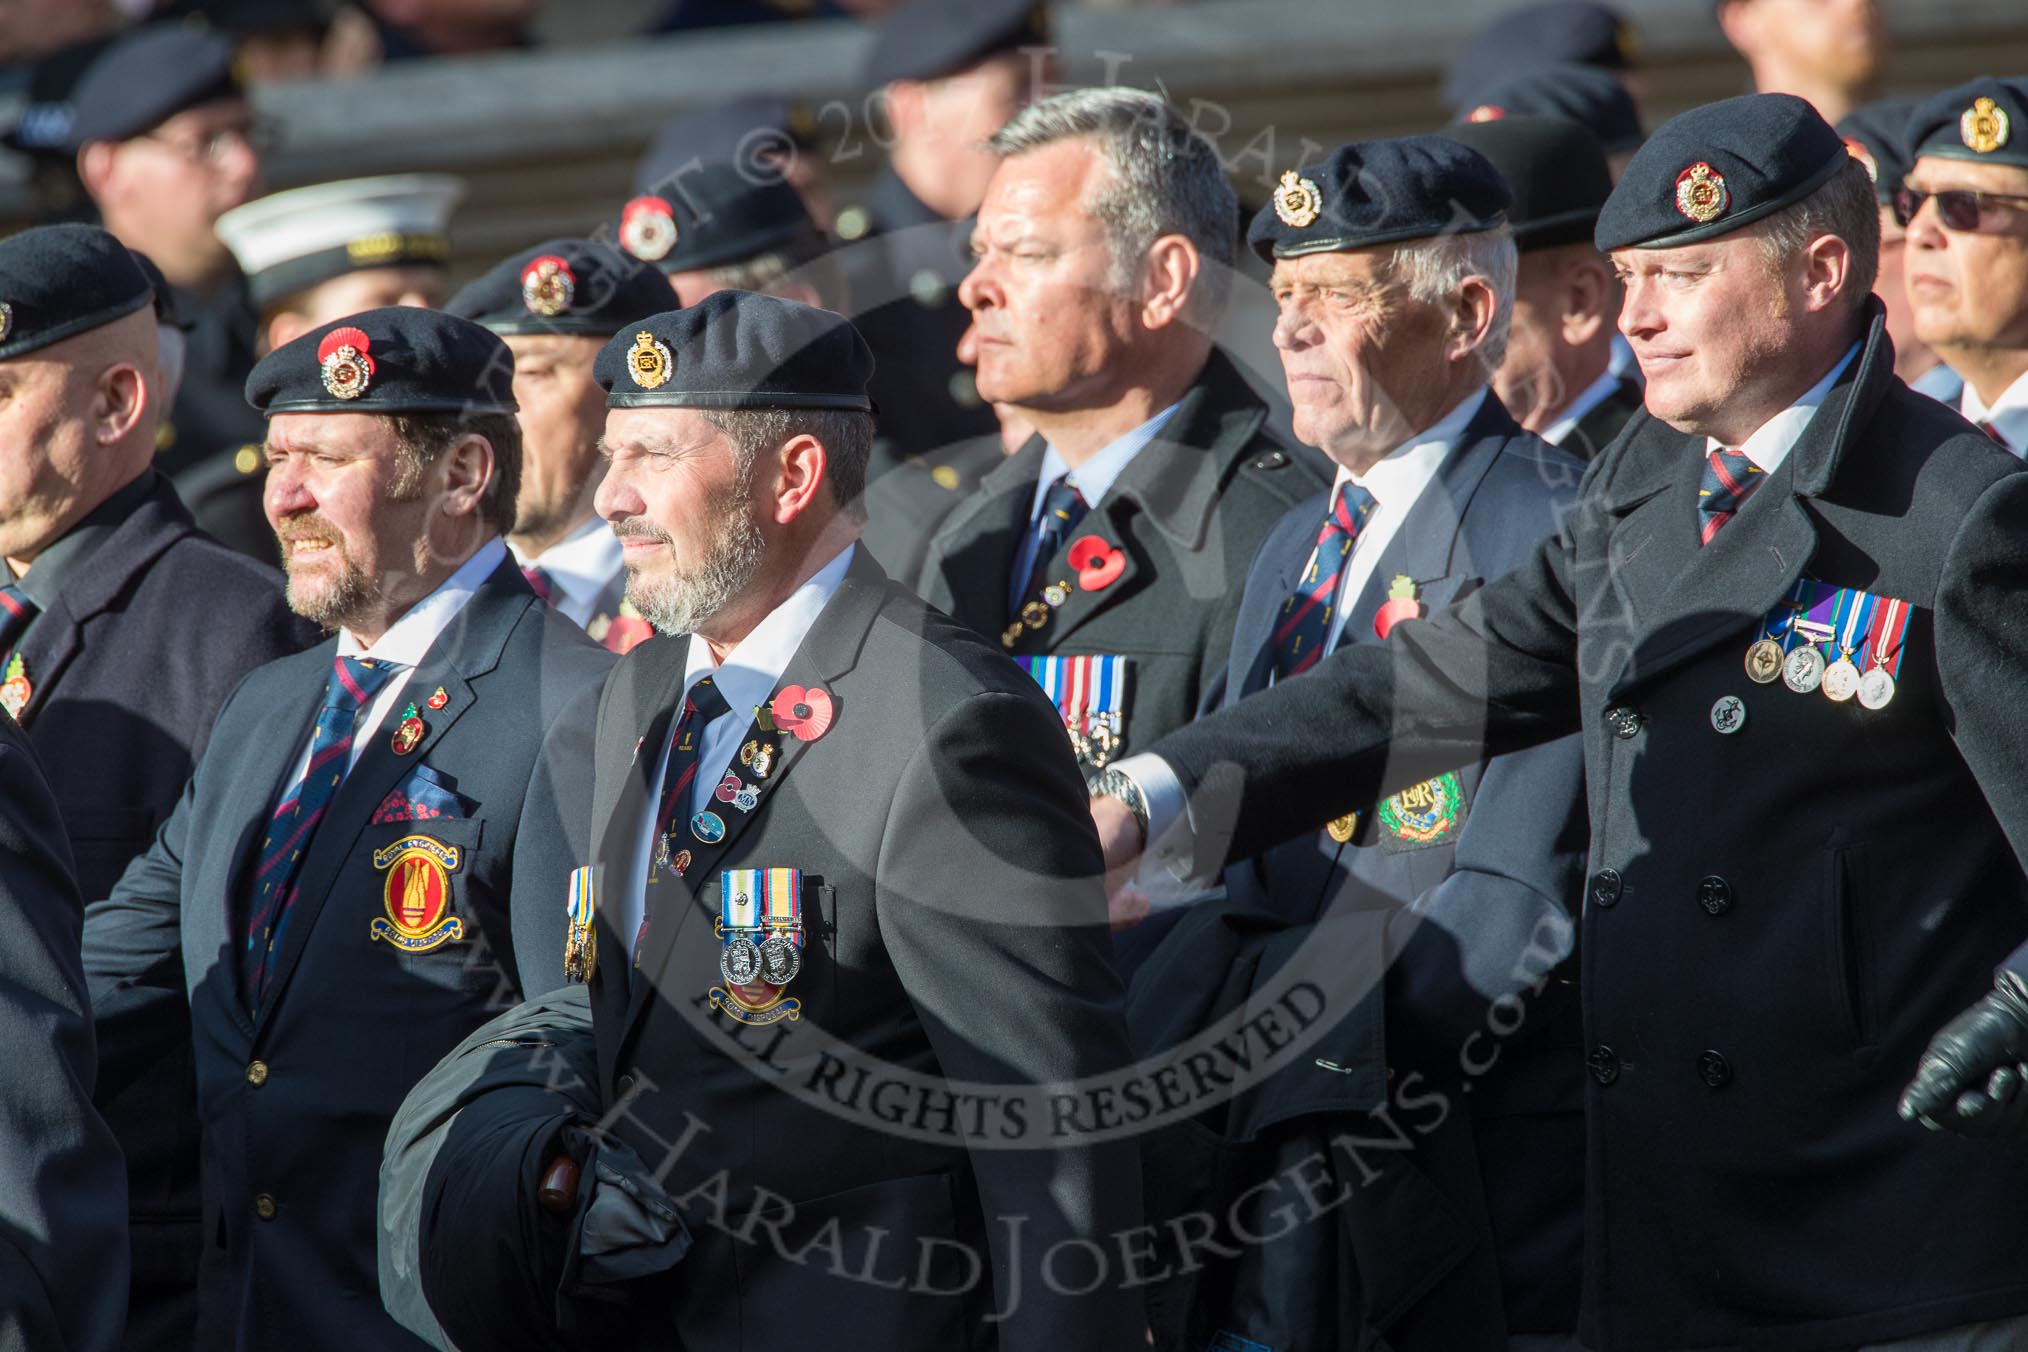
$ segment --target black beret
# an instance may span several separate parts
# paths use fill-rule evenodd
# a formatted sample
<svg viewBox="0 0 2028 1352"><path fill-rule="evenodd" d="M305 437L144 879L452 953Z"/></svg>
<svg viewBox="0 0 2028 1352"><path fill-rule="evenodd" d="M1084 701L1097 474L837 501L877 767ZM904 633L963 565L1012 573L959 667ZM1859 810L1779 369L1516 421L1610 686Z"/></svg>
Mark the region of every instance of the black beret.
<svg viewBox="0 0 2028 1352"><path fill-rule="evenodd" d="M693 306L660 313L616 335L597 355L593 376L608 395L607 407L790 408L873 410L866 388L874 366L870 350L854 325L835 313L762 293L726 290L714 293Z"/></svg>
<svg viewBox="0 0 2028 1352"><path fill-rule="evenodd" d="M219 33L181 25L158 24L137 29L108 45L85 70L72 94L74 115L67 142L72 151L91 141L127 139L148 131L183 110L217 100L242 96L232 70L233 44Z"/></svg>
<svg viewBox="0 0 2028 1352"><path fill-rule="evenodd" d="M512 393L513 356L498 336L472 321L428 308L392 306L362 312L321 326L273 350L255 365L245 384L248 403L265 414L303 412L504 414L518 409Z"/></svg>
<svg viewBox="0 0 2028 1352"><path fill-rule="evenodd" d="M1843 139L1849 153L1861 163L1874 183L1877 202L1889 206L1912 164L1905 138L1909 120L1916 106L1914 100L1890 99L1872 102L1853 111L1836 125L1836 130Z"/></svg>
<svg viewBox="0 0 2028 1352"><path fill-rule="evenodd" d="M470 319L501 335L568 335L609 338L623 328L669 307L672 298L668 282L660 272L601 241L557 238L507 258L458 292L444 307L447 313Z"/></svg>
<svg viewBox="0 0 2028 1352"><path fill-rule="evenodd" d="M1632 27L1615 10L1591 0L1549 0L1545 3L1521 6L1491 21L1459 47L1446 70L1442 91L1445 101L1457 112L1483 103L1482 91L1525 68L1550 63L1574 63L1617 71L1634 65L1635 45Z"/></svg>
<svg viewBox="0 0 2028 1352"><path fill-rule="evenodd" d="M1479 153L1499 171L1514 195L1507 213L1517 246L1524 251L1581 242L1589 243L1600 211L1614 189L1605 151L1587 128L1560 117L1516 117L1456 125L1444 134Z"/></svg>
<svg viewBox="0 0 2028 1352"><path fill-rule="evenodd" d="M1263 261L1321 252L1343 251L1443 235L1485 231L1501 224L1513 194L1497 170L1481 154L1443 136L1423 135L1351 143L1338 147L1321 166L1284 172L1269 204L1256 213L1248 232L1248 244Z"/></svg>
<svg viewBox="0 0 2028 1352"><path fill-rule="evenodd" d="M666 274L734 263L817 231L799 192L775 175L755 172L728 162L696 166L625 204L617 236L622 247L636 257L658 266Z"/></svg>
<svg viewBox="0 0 2028 1352"><path fill-rule="evenodd" d="M1510 116L1555 116L1584 125L1608 153L1636 149L1646 139L1635 103L1618 77L1597 67L1563 63L1531 67L1494 83L1486 89L1483 99L1460 113L1460 122L1487 122Z"/></svg>
<svg viewBox="0 0 2028 1352"><path fill-rule="evenodd" d="M109 233L95 226L72 223L31 228L0 241L0 360L11 359L108 324L151 305L154 293L149 279L130 251Z"/></svg>
<svg viewBox="0 0 2028 1352"><path fill-rule="evenodd" d="M657 135L636 165L633 190L638 194L651 193L667 180L694 165L720 162L736 164L755 177L779 176L764 159L769 153L787 156L806 146L815 122L808 105L779 96L757 95L738 98L697 110L667 124Z"/></svg>
<svg viewBox="0 0 2028 1352"><path fill-rule="evenodd" d="M153 293L152 303L158 324L188 331L193 325L183 319L175 301L175 293L158 267L149 256L138 250L129 249L130 255L146 277Z"/></svg>
<svg viewBox="0 0 2028 1352"><path fill-rule="evenodd" d="M1984 77L1927 99L1918 106L1908 122L1905 137L1912 159L1933 156L2028 168L2028 78L2000 79Z"/></svg>
<svg viewBox="0 0 2028 1352"><path fill-rule="evenodd" d="M1696 107L1664 123L1630 161L1601 214L1595 235L1596 247L1606 252L1629 247L1669 248L1723 236L1803 200L1853 161L1840 137L1809 103L1791 94L1746 94Z"/></svg>
<svg viewBox="0 0 2028 1352"><path fill-rule="evenodd" d="M864 83L876 87L901 79L927 80L946 77L998 53L1049 43L1048 12L1042 0L914 0L886 17L878 28Z"/></svg>

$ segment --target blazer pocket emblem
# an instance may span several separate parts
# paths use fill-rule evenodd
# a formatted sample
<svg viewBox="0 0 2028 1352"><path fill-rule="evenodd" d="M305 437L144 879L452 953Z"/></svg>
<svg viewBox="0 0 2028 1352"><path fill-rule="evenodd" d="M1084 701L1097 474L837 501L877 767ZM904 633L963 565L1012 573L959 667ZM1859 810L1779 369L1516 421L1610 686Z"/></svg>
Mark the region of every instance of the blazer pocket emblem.
<svg viewBox="0 0 2028 1352"><path fill-rule="evenodd" d="M426 952L464 937L463 921L451 912L451 876L463 863L460 849L424 835L408 835L373 853L374 868L387 874L383 886L384 916L373 919L368 927L371 939L383 940L408 953Z"/></svg>

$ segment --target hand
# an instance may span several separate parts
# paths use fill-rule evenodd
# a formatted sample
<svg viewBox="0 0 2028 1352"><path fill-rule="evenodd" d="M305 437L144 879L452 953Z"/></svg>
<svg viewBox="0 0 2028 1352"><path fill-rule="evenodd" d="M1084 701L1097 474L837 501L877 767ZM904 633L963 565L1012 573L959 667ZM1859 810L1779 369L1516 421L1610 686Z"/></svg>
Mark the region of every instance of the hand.
<svg viewBox="0 0 2028 1352"><path fill-rule="evenodd" d="M2028 984L2011 972L2001 972L1994 991L1955 1018L1933 1037L1901 1099L1898 1111L1905 1120L1921 1120L1927 1128L1980 1137L2028 1135Z"/></svg>
<svg viewBox="0 0 2028 1352"><path fill-rule="evenodd" d="M538 1205L549 1214L567 1218L575 1214L580 1180L580 1165L566 1153L553 1159L542 1175L537 1194Z"/></svg>
<svg viewBox="0 0 2028 1352"><path fill-rule="evenodd" d="M1106 886L1109 899L1119 898L1138 870L1140 858L1146 847L1145 830L1133 812L1118 799L1108 796L1096 796L1090 799L1090 809L1103 852L1106 870ZM1115 919L1115 928L1122 928Z"/></svg>
<svg viewBox="0 0 2028 1352"><path fill-rule="evenodd" d="M1150 898L1146 892L1131 885L1123 885L1110 894L1108 900L1110 928L1115 933L1134 928L1147 918L1152 908Z"/></svg>

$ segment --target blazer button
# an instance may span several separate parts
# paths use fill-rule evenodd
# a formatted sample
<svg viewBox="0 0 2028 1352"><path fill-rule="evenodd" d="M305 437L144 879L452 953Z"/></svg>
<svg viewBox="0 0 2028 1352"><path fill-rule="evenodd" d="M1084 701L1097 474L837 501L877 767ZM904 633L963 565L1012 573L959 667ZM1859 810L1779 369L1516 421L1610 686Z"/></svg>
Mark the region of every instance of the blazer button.
<svg viewBox="0 0 2028 1352"><path fill-rule="evenodd" d="M633 1095L636 1083L635 1077L630 1074L621 1074L615 1082L615 1089L617 1097L625 1100Z"/></svg>
<svg viewBox="0 0 2028 1352"><path fill-rule="evenodd" d="M1278 450L1274 450L1257 457L1252 466L1255 470L1271 470L1281 468L1289 463L1289 458L1285 452Z"/></svg>
<svg viewBox="0 0 2028 1352"><path fill-rule="evenodd" d="M1707 1086L1715 1090L1729 1085L1733 1077L1733 1072L1726 1057L1718 1051L1710 1050L1703 1053L1698 1060L1699 1075Z"/></svg>
<svg viewBox="0 0 2028 1352"><path fill-rule="evenodd" d="M277 1213L277 1204L270 1194L260 1193L254 1197L254 1211L257 1217L264 1221L272 1221Z"/></svg>
<svg viewBox="0 0 2028 1352"><path fill-rule="evenodd" d="M269 1069L263 1061L255 1060L248 1065L245 1074L246 1081L253 1087L259 1087L265 1084L269 1075Z"/></svg>
<svg viewBox="0 0 2028 1352"><path fill-rule="evenodd" d="M1698 900L1703 909L1710 915L1715 917L1726 913L1733 907L1733 890L1725 879L1714 875L1703 878L1698 884Z"/></svg>
<svg viewBox="0 0 2028 1352"><path fill-rule="evenodd" d="M1602 1044L1595 1047L1587 1058L1587 1065L1594 1079L1601 1085L1611 1085L1618 1079L1620 1072L1620 1062L1612 1048Z"/></svg>
<svg viewBox="0 0 2028 1352"><path fill-rule="evenodd" d="M1590 896L1594 905L1601 908L1609 908L1617 904L1621 898L1623 889L1622 875L1616 870L1609 868L1598 871L1593 875L1590 888Z"/></svg>
<svg viewBox="0 0 2028 1352"><path fill-rule="evenodd" d="M1623 740L1629 740L1637 736L1640 731L1644 720L1636 710L1626 706L1614 706L1605 713L1605 723L1615 736Z"/></svg>

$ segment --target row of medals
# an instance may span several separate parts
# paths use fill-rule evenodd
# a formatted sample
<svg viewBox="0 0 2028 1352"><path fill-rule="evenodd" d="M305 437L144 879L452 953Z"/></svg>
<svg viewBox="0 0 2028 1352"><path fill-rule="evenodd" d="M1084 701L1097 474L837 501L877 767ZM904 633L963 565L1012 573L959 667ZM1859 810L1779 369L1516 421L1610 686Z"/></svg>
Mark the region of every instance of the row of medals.
<svg viewBox="0 0 2028 1352"><path fill-rule="evenodd" d="M757 944L744 933L737 934L723 944L720 961L721 974L732 986L746 986L760 976L773 986L787 986L800 971L800 951L786 930L776 928Z"/></svg>
<svg viewBox="0 0 2028 1352"><path fill-rule="evenodd" d="M1758 684L1770 684L1778 678L1791 690L1804 695L1821 689L1830 700L1843 703L1856 697L1861 706L1871 711L1885 708L1895 695L1895 681L1885 665L1877 663L1862 674L1848 652L1831 662L1814 643L1802 644L1784 655L1780 641L1765 636L1749 647L1745 658L1746 675Z"/></svg>

